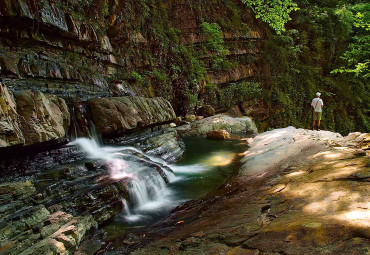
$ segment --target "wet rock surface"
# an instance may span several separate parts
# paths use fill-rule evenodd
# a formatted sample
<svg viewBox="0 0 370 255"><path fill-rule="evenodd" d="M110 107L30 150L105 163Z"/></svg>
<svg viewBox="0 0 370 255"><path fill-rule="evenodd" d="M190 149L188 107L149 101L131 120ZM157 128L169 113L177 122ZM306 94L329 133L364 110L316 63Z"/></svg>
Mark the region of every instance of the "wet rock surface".
<svg viewBox="0 0 370 255"><path fill-rule="evenodd" d="M261 134L250 141L251 153L267 147L261 154L268 154L272 150L279 155L280 161L272 159L271 163L261 162L260 171L251 171L245 170L222 190L203 200L188 202L175 209L170 217L146 231L137 233L141 238L131 245L131 254L281 254L367 254L369 239L369 192L367 187L369 179L369 153L364 145L368 139L368 134L353 133L346 137L330 132L285 128ZM115 254L109 252L109 247L116 251L127 249L127 243L107 247L107 254ZM308 146L294 149L294 145L282 147L292 142ZM279 149L293 147L292 151L278 154ZM359 150L365 151L366 156L358 154ZM251 159L255 156L249 153Z"/></svg>
<svg viewBox="0 0 370 255"><path fill-rule="evenodd" d="M0 249L3 254L71 254L75 251L79 254L93 254L102 247L102 237L95 238L97 226L103 224L122 212L124 206L123 199L130 201L128 190L129 181L125 178L112 178L116 161L88 159L87 154L81 152L74 146L65 146L65 147L43 152L36 153L25 158L1 162L2 166L15 170L21 165L24 172L2 172L0 188ZM169 182L161 164L153 162L147 157L134 150L123 150L122 160L129 160L157 171L164 181ZM172 151L178 144L172 145L167 138L172 137L177 142L178 138L174 130L170 134L163 133L161 138L152 137L156 142L146 145L155 151L155 146L161 148L168 146ZM86 236L93 244L81 243Z"/></svg>
<svg viewBox="0 0 370 255"><path fill-rule="evenodd" d="M160 135L152 137L148 139L139 145L140 148L149 154L152 155L158 156L170 163L174 163L181 158L185 150L185 145L175 130L171 130L170 132L166 132Z"/></svg>
<svg viewBox="0 0 370 255"><path fill-rule="evenodd" d="M234 118L223 114L219 114L214 116L206 118L201 119L189 124L181 126L176 128L179 134L184 135L193 135L206 136L207 133L214 130L225 130L232 134L248 134L252 135L257 133L257 129L254 123L251 118L247 117Z"/></svg>
<svg viewBox="0 0 370 255"><path fill-rule="evenodd" d="M159 157L166 161L170 163L174 163L179 160L182 156L186 148L184 143L178 133L175 129L171 127L171 124L165 124L142 130L137 134L134 133L123 137L111 139L106 139L105 143L109 144L113 144L132 145L139 148L143 151L150 155Z"/></svg>

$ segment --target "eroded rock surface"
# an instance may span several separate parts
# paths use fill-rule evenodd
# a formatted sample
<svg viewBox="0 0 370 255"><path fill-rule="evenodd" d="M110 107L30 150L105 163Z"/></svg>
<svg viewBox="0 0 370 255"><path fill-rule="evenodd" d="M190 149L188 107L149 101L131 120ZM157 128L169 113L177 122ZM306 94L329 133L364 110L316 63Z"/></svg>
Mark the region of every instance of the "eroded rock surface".
<svg viewBox="0 0 370 255"><path fill-rule="evenodd" d="M145 140L144 142L139 145L140 148L148 153L148 154L158 156L170 163L174 163L181 158L185 150L185 145L175 130L171 130L171 131L163 133Z"/></svg>
<svg viewBox="0 0 370 255"><path fill-rule="evenodd" d="M17 111L21 118L21 128L25 138L25 145L29 145L57 139L65 138L67 134L70 123L70 116L67 105L64 100L53 95L46 95L41 92L25 91L15 95L17 106Z"/></svg>

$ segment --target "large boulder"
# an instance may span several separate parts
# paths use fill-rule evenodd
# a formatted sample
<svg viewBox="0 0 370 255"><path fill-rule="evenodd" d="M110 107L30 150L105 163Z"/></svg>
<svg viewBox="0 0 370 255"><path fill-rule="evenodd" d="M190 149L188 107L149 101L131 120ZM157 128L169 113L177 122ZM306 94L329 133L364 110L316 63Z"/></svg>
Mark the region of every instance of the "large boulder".
<svg viewBox="0 0 370 255"><path fill-rule="evenodd" d="M160 124L173 121L176 117L173 109L170 103L166 100L162 98L125 97L116 97L112 98L91 99L88 103L93 121L99 133L106 137L117 137L125 133L132 131L134 131L139 128L144 128L156 124Z"/></svg>
<svg viewBox="0 0 370 255"><path fill-rule="evenodd" d="M230 139L230 133L225 130L214 130L207 132L207 138L217 140L225 140Z"/></svg>
<svg viewBox="0 0 370 255"><path fill-rule="evenodd" d="M67 106L64 100L53 95L48 95L41 92L36 92L28 90L29 91L23 91L16 95L17 111L21 118L21 129L25 139L25 145L29 145L56 140L64 139L66 137L70 122L70 114Z"/></svg>
<svg viewBox="0 0 370 255"><path fill-rule="evenodd" d="M14 95L8 91L6 87L0 83L0 147L7 147L15 145L31 145L53 141L63 141L66 137L70 122L70 116L67 105L64 100L53 95L47 95L40 92L35 92L30 90L18 92Z"/></svg>
<svg viewBox="0 0 370 255"><path fill-rule="evenodd" d="M209 131L216 130L225 130L230 133L239 134L256 134L257 130L256 126L252 119L248 117L235 118L225 115L219 114L214 116L202 119L194 122L188 125L181 126L177 128L178 133L182 135L194 135L205 136Z"/></svg>
<svg viewBox="0 0 370 255"><path fill-rule="evenodd" d="M16 110L16 104L12 93L8 92L7 88L0 81L0 147L5 147L24 143L25 139L21 130L20 125L20 118Z"/></svg>

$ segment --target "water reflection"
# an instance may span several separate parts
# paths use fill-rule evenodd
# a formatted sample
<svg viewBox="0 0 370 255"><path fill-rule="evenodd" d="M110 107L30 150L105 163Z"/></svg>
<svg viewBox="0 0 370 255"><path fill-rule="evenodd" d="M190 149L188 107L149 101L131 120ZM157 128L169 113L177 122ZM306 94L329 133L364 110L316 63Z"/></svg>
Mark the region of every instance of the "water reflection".
<svg viewBox="0 0 370 255"><path fill-rule="evenodd" d="M221 152L217 152L212 155L203 162L200 162L211 166L226 166L232 163L234 160L236 156L236 154L231 152L223 151L219 151Z"/></svg>

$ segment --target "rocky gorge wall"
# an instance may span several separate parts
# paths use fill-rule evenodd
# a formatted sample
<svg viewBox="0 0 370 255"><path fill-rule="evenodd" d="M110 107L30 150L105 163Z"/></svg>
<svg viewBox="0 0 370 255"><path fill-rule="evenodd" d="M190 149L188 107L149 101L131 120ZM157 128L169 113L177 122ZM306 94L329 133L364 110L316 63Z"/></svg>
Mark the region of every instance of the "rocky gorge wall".
<svg viewBox="0 0 370 255"><path fill-rule="evenodd" d="M19 0L0 2L0 70L2 105L0 133L1 147L57 144L65 142L68 135L89 136L91 123L96 127L98 132L105 137L116 137L135 130L171 121L175 118L175 113L182 115L193 112L203 104L210 104L218 110L224 109L224 105L231 98L222 98L211 89L215 86L222 88L230 83L251 80L255 74L263 31L259 28L259 24L241 2L232 0L212 1L212 9L206 2L190 1L108 1L104 0L90 1L38 1ZM170 102L159 99L98 99L125 96L139 96L149 98L161 97Z"/></svg>
<svg viewBox="0 0 370 255"><path fill-rule="evenodd" d="M32 1L28 0L7 1L0 2L0 78L9 91L15 92L29 89L55 95L65 100L67 105L73 105L75 100L87 100L101 97L124 96L162 97L169 100L177 115L193 114L202 105L211 105L219 112L231 110L234 116L246 115L253 117L261 131L273 127L287 126L308 127L310 122L310 101L317 91L322 91L327 110L324 114L323 128L345 134L351 131L368 129L367 107L368 101L366 82L329 73L340 61L340 55L331 56L330 48L336 46L330 35L341 36L330 24L338 22L335 17L327 17L328 21L322 22L303 5L301 11L294 13L285 33L278 35L268 29L267 25L255 19L255 15L239 0L208 0L204 1L188 0L177 1L151 0L136 1L132 0L120 1L96 0L92 1L72 0L51 1L45 0ZM339 37L344 50L347 41ZM325 34L319 31L332 31ZM357 96L349 97L352 92Z"/></svg>
<svg viewBox="0 0 370 255"><path fill-rule="evenodd" d="M252 78L256 70L254 62L258 58L259 46L262 33L253 17L242 3L232 0L212 2L212 9L206 2L188 1L76 1L34 1L18 0L16 1L3 1L0 5L0 30L1 40L0 63L1 67L0 74L4 84L12 91L30 89L53 94L68 101L88 99L105 96L139 95L152 97L161 96L171 101L177 113L183 114L191 110L202 101L201 95L206 93L206 84L222 85ZM221 41L218 45L226 50L220 53L210 44L213 38L221 35ZM209 32L201 26L205 24L222 24Z"/></svg>

